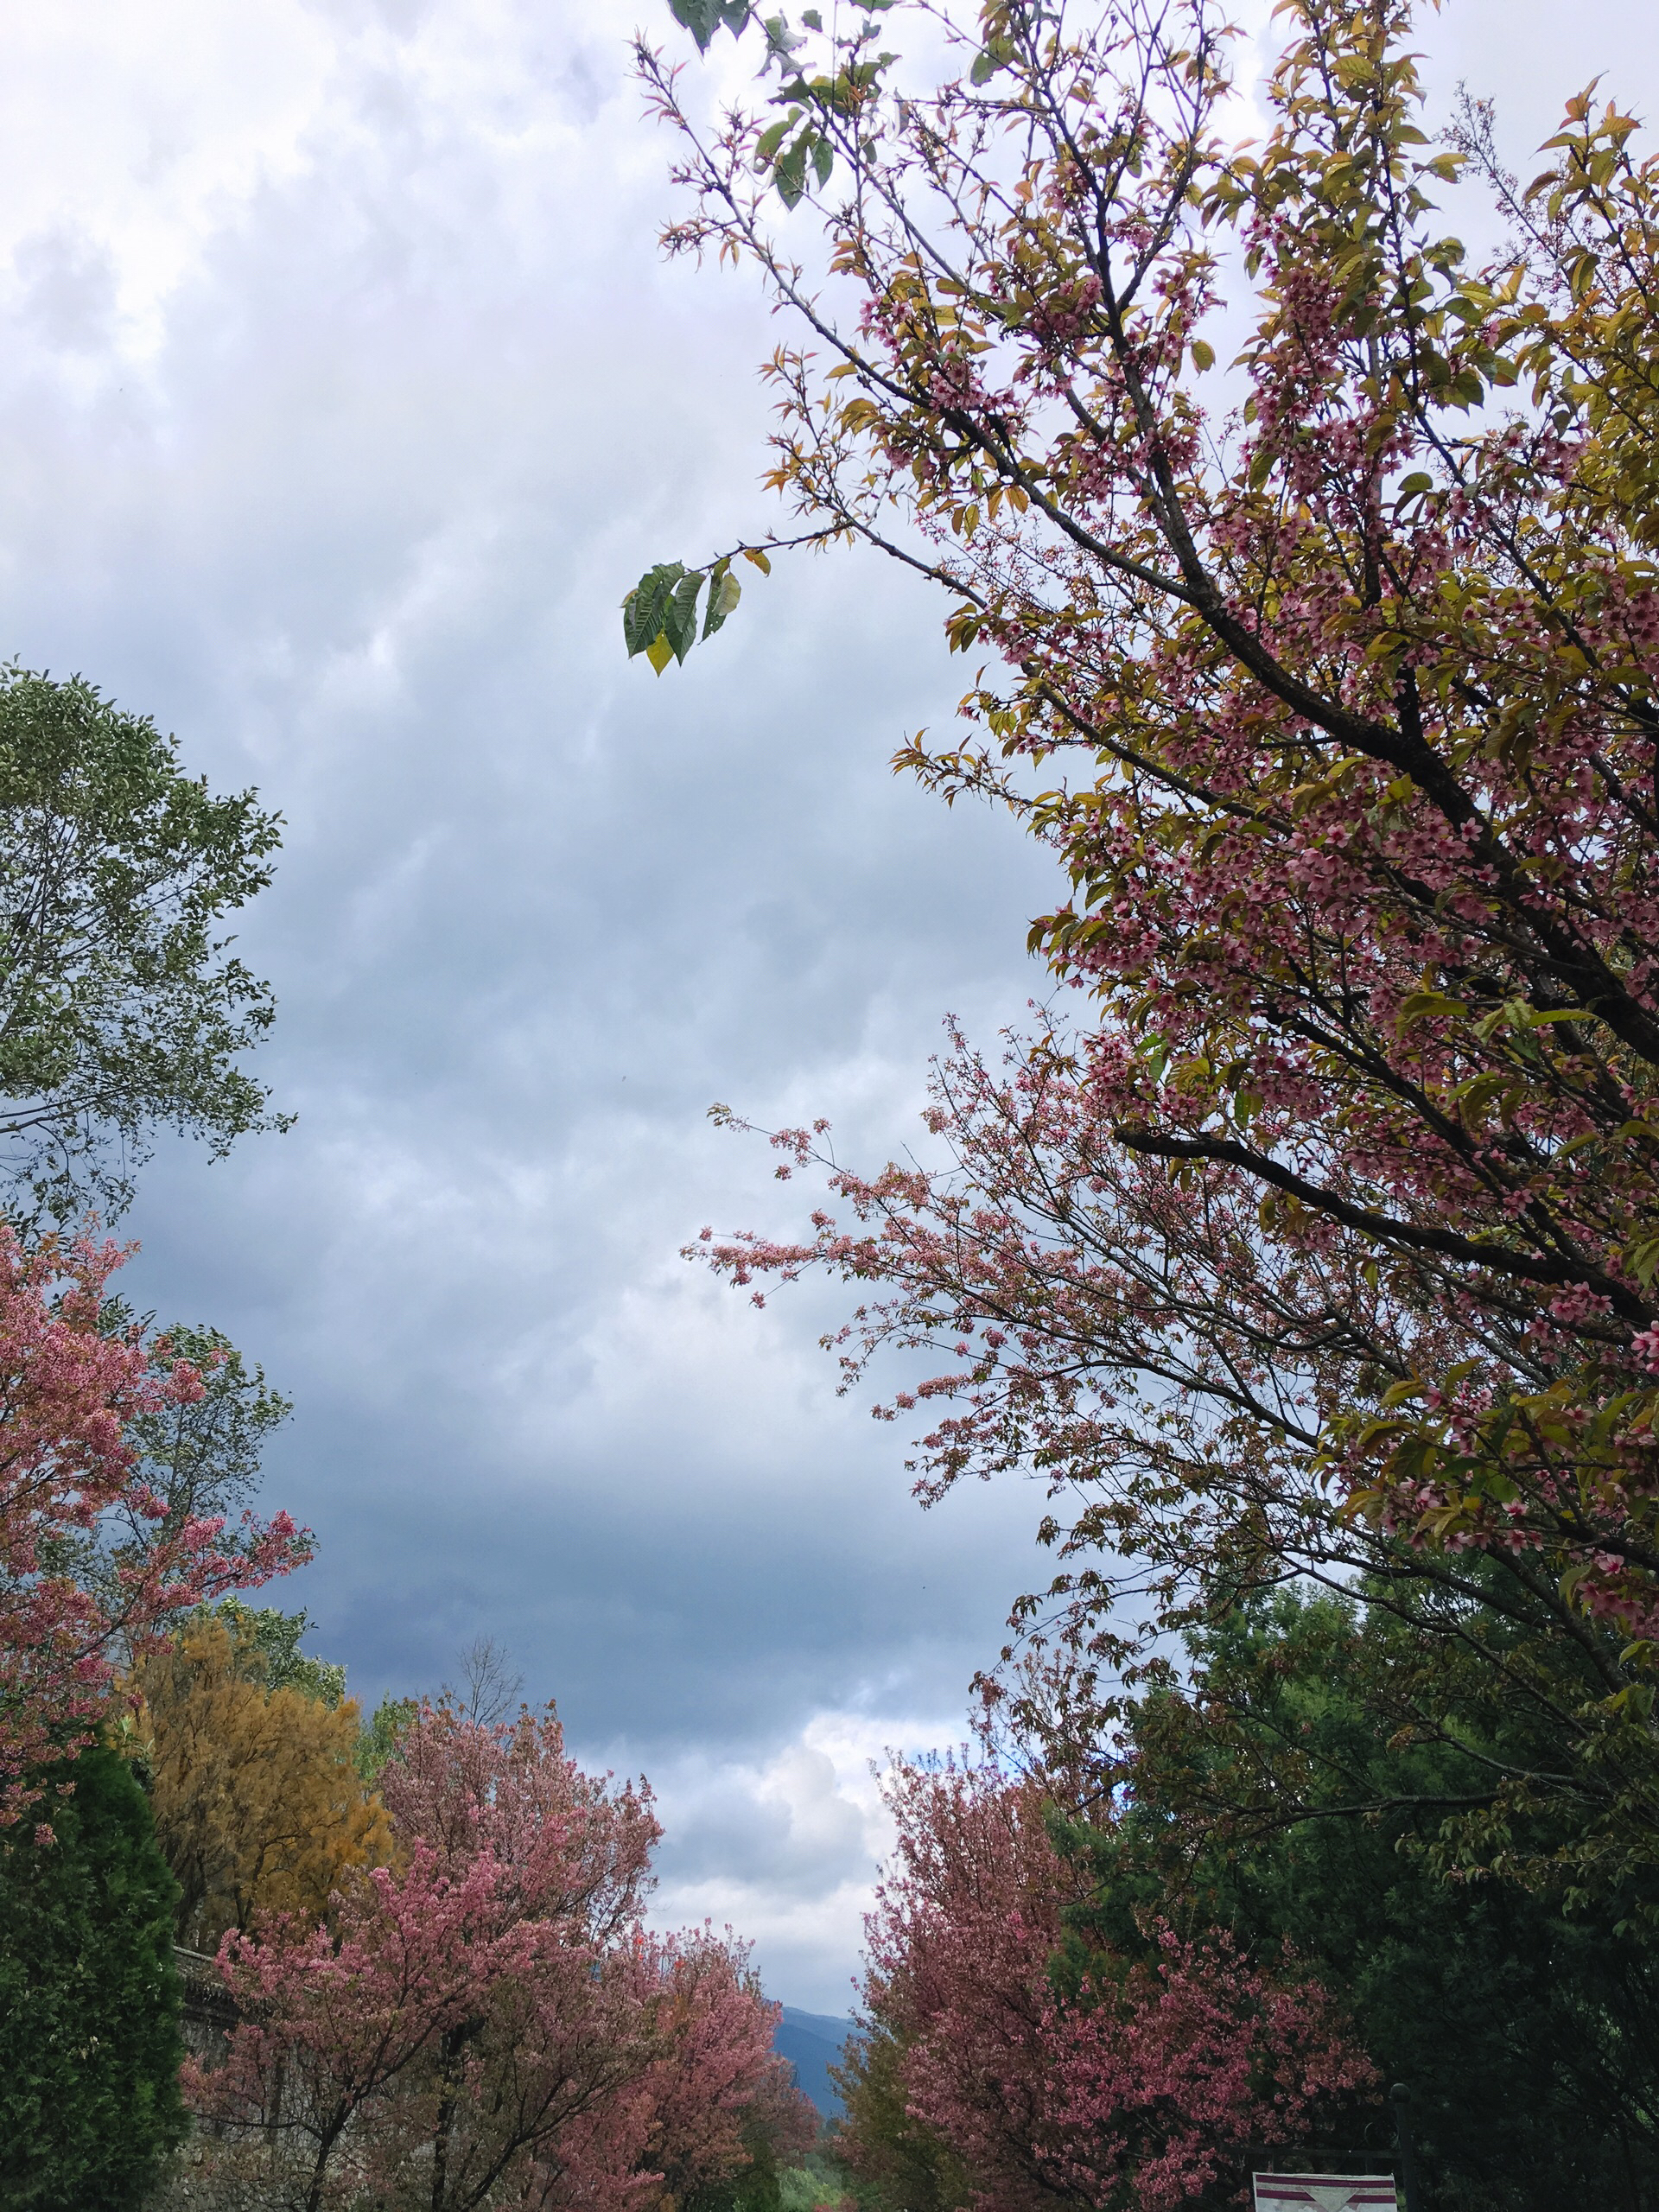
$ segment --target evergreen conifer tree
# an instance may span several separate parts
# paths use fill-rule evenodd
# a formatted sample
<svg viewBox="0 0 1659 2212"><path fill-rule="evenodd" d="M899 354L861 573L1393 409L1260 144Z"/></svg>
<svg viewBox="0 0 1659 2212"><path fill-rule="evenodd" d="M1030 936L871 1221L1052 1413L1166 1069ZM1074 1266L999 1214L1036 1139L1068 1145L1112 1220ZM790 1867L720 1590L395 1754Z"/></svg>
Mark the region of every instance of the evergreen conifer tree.
<svg viewBox="0 0 1659 2212"><path fill-rule="evenodd" d="M179 2092L181 1993L170 1948L176 1890L156 1843L147 1798L130 1764L107 1745L89 1746L71 1768L72 1795L50 1792L39 1808L50 1821L0 1829L0 2202L10 2212L127 2212L143 2202L162 2158L181 2139L186 2126Z"/></svg>

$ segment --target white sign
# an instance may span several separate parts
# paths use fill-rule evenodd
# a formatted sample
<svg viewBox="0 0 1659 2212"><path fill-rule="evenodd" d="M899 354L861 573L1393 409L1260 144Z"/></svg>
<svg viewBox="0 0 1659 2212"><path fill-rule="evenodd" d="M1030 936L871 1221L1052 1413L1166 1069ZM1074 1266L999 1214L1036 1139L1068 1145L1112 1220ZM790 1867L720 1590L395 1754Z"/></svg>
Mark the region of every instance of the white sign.
<svg viewBox="0 0 1659 2212"><path fill-rule="evenodd" d="M1343 2176L1326 2174L1257 2174L1254 2176L1255 2212L1363 2212L1370 2208L1387 2208L1387 2212L1397 2212L1396 2188L1392 2176Z"/></svg>

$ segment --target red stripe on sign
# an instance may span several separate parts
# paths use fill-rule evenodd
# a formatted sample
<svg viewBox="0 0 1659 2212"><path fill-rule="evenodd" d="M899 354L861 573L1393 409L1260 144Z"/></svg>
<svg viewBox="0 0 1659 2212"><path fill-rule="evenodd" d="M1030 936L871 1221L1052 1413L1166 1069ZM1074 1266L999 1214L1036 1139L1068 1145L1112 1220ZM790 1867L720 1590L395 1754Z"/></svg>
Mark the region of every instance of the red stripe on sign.
<svg viewBox="0 0 1659 2212"><path fill-rule="evenodd" d="M1253 2177L1255 2204L1259 2212L1364 2212L1365 2208L1388 2208L1388 2212L1397 2212L1395 2184L1391 2176L1350 2176L1323 2174L1257 2174Z"/></svg>

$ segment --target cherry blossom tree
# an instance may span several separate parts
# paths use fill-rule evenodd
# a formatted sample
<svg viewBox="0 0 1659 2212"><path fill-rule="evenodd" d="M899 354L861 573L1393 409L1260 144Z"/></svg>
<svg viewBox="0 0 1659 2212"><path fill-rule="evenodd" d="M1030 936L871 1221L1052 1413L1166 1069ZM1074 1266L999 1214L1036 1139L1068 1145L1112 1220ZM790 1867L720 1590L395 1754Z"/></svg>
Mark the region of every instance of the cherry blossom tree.
<svg viewBox="0 0 1659 2212"><path fill-rule="evenodd" d="M647 1934L640 1916L658 1827L647 1789L587 1775L567 1755L554 1713L486 1726L446 1706L425 1707L403 1737L380 1785L400 1834L400 1864L375 1871L340 1891L322 1926L286 1916L222 1945L220 1970L244 2016L222 2067L189 2069L188 2089L199 2111L242 2144L264 2145L305 2212L337 2203L421 2204L435 2212L472 2212L507 2190L524 2206L621 2208L650 2200L668 2170L692 2182L744 2163L735 2125L747 2101L776 2090L772 2008L762 2000L740 1948L708 1935L677 1940Z"/></svg>
<svg viewBox="0 0 1659 2212"><path fill-rule="evenodd" d="M816 2140L818 2117L809 2101L794 2086L792 2069L775 2050L772 2037L780 2010L766 2000L749 1961L748 1948L732 1936L706 1928L658 1942L653 1962L657 1987L649 2002L652 2029L662 2052L646 2081L651 2120L643 2163L660 2174L664 2188L677 2205L744 2169L750 2163L745 2133L764 2135L775 2158L804 2154Z"/></svg>
<svg viewBox="0 0 1659 2212"><path fill-rule="evenodd" d="M228 1533L223 1516L172 1516L168 1500L145 1480L130 1425L203 1395L200 1370L138 1327L105 1327L106 1284L128 1253L112 1244L48 1238L31 1248L0 1224L0 1822L12 1822L41 1798L49 1770L72 1760L111 1706L116 1668L183 1608L268 1581L308 1557L310 1540L283 1513ZM123 1534L118 1565L107 1576L82 1573L88 1541L113 1522Z"/></svg>
<svg viewBox="0 0 1659 2212"><path fill-rule="evenodd" d="M899 1766L889 1775L888 1798L898 1825L897 1853L868 1925L871 1964L864 1999L871 2029L897 2041L909 2113L942 2139L962 2163L976 2205L1015 2212L1059 2203L1150 2212L1236 2198L1247 2145L1292 2141L1375 2088L1375 2074L1321 1986L1287 1958L1269 1971L1243 1958L1223 1934L1183 1936L1153 1920L1139 1955L1082 1954L1068 1935L1068 1912L1086 1902L1084 1878L1049 1842L1039 1786L982 1768ZM849 2147L856 2166L861 2152L855 2124Z"/></svg>
<svg viewBox="0 0 1659 2212"><path fill-rule="evenodd" d="M220 1951L220 1969L242 2014L222 2067L186 2066L186 2099L223 2134L264 2133L276 2168L308 2211L350 2198L366 2187L390 2133L383 2108L419 2065L431 2071L442 2037L464 2031L475 2014L486 1949L494 1929L495 1864L483 1856L460 1885L450 1882L429 1847L416 1846L401 1873L378 1869L335 1904L332 1926L283 1919L255 1936L228 1936Z"/></svg>
<svg viewBox="0 0 1659 2212"><path fill-rule="evenodd" d="M923 1446L925 1483L1017 1465L1090 1485L1096 1534L1218 1560L1216 1591L1346 1550L1388 1578L1420 1556L1457 1638L1502 1595L1520 1632L1579 1653L1586 1684L1564 1707L1565 1764L1496 1779L1492 1834L1529 1789L1596 1802L1591 1859L1653 1856L1655 1777L1643 1742L1659 1658L1659 589L1652 512L1659 169L1618 105L1574 97L1530 185L1508 175L1478 106L1437 147L1423 133L1409 0L1292 0L1266 86L1268 133L1244 143L1223 24L1206 0L874 7L758 23L741 0L675 0L697 43L755 27L765 56L760 98L702 123L690 77L642 43L649 97L677 132L689 207L667 243L756 269L791 329L769 365L780 406L772 477L809 541L861 540L949 593L948 643L978 659L958 739L918 737L899 758L936 791L1002 799L1055 851L1065 894L1033 927L1060 998L1006 1085L956 1054L936 1124L957 1160L841 1184L861 1220L786 1242L722 1240L713 1256L740 1280L821 1263L893 1290L858 1326L948 1354L916 1402L945 1410ZM732 559L644 578L624 617L630 648L683 658L706 576L709 619L729 614ZM1503 251L1478 265L1448 229L1441 204L1472 191L1509 226Z"/></svg>
<svg viewBox="0 0 1659 2212"><path fill-rule="evenodd" d="M1051 1584L1020 1600L1002 1665L981 1674L985 1721L1102 1792L1138 1782L1149 1728L1211 1737L1217 1766L1230 1715L1223 1683L1190 1672L1185 1638L1267 1585L1294 1580L1364 1597L1406 1632L1382 1639L1389 1664L1366 1669L1365 1696L1387 1731L1446 1747L1461 1779L1436 1799L1437 1847L1454 1866L1643 1891L1659 1834L1659 1758L1644 1705L1648 1654L1609 1621L1585 1618L1564 1547L1440 1545L1353 1512L1303 1432L1297 1391L1312 1377L1337 1400L1348 1358L1332 1313L1364 1282L1265 1250L1224 1309L1211 1287L1253 1240L1254 1201L1229 1177L1180 1179L1116 1141L1109 1119L1061 1058L1012 1046L999 1069L957 1036L933 1073L928 1127L945 1154L940 1168L908 1162L867 1177L835 1162L823 1130L779 1132L787 1175L819 1165L841 1204L804 1244L745 1237L696 1247L741 1283L831 1268L866 1298L833 1338L851 1388L880 1351L922 1357L921 1378L876 1408L884 1418L927 1421L912 1466L919 1497L931 1504L963 1477L1035 1471L1049 1492L1039 1534L1060 1556ZM1283 1827L1303 1805L1282 1761L1252 1796L1252 1819ZM1186 1806L1194 1834L1243 1811L1217 1791ZM1355 1818L1400 1809L1384 1791L1349 1790Z"/></svg>

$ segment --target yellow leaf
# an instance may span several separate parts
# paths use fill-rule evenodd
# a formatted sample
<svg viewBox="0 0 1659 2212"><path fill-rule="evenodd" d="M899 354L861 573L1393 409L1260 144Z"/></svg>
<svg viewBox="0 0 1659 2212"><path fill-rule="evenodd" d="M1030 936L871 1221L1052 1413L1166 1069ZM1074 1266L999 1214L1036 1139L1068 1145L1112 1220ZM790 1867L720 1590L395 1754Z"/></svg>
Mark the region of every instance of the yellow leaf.
<svg viewBox="0 0 1659 2212"><path fill-rule="evenodd" d="M1458 1019L1467 1015L1469 1009L1465 1002L1431 989L1424 989L1407 995L1401 1003L1398 1025L1402 1029L1411 1022L1427 1018Z"/></svg>

